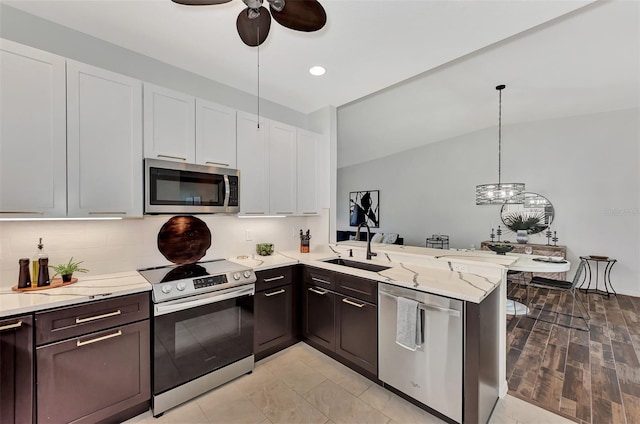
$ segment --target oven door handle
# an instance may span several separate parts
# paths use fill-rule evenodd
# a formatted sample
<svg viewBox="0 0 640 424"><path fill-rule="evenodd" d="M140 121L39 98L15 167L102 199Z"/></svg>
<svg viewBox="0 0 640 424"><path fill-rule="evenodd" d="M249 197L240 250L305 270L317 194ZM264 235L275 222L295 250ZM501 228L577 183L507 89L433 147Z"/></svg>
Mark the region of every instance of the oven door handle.
<svg viewBox="0 0 640 424"><path fill-rule="evenodd" d="M180 311L196 307L214 303L239 297L255 294L255 286L252 284L222 292L216 292L174 300L154 305L154 316L158 316Z"/></svg>

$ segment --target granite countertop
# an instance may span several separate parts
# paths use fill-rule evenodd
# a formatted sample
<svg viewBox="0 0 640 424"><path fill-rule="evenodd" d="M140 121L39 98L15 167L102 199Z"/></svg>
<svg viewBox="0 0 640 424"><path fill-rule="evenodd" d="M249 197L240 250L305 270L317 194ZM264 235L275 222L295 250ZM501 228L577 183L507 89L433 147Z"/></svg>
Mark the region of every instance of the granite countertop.
<svg viewBox="0 0 640 424"><path fill-rule="evenodd" d="M62 306L69 306L86 302L105 299L118 296L143 292L151 290L151 285L136 271L81 277L77 283L57 288L25 292L19 292L6 288L0 289L0 318L25 313L29 313Z"/></svg>
<svg viewBox="0 0 640 424"><path fill-rule="evenodd" d="M500 284L507 266L517 261L516 257L498 257L480 252L448 251L415 247L404 249L400 246L388 245L373 245L371 249L379 254L370 260L365 259L366 244L362 242L342 242L318 247L307 253L301 253L297 251L276 251L271 256L231 257L227 259L252 268L257 271L300 263L318 267L430 293L472 302L479 303ZM339 257L365 263L386 266L390 269L375 272L329 263L322 261Z"/></svg>

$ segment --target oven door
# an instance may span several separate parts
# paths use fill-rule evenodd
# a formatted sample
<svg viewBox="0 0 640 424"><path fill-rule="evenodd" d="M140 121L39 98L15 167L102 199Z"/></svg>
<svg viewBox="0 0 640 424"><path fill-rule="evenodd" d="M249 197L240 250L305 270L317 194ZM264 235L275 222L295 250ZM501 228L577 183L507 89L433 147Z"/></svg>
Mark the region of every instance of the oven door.
<svg viewBox="0 0 640 424"><path fill-rule="evenodd" d="M154 371L153 394L157 395L249 356L253 354L253 297L254 287L252 285L241 290L227 291L222 295L218 293L191 297L177 301L155 305L154 324Z"/></svg>

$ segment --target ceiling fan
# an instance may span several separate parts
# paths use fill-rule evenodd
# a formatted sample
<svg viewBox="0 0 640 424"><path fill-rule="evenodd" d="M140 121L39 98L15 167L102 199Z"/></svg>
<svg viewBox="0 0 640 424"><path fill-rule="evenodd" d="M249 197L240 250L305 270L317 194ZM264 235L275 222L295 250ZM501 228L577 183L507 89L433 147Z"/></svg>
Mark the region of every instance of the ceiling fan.
<svg viewBox="0 0 640 424"><path fill-rule="evenodd" d="M326 13L322 5L316 0L268 0L269 10L263 6L263 0L243 0L247 7L238 16L236 25L239 36L246 45L253 47L260 45L266 40L271 24L271 15L280 24L288 28L299 31L310 32L320 30L326 23ZM173 2L184 5L195 6L223 4L232 0L172 0Z"/></svg>

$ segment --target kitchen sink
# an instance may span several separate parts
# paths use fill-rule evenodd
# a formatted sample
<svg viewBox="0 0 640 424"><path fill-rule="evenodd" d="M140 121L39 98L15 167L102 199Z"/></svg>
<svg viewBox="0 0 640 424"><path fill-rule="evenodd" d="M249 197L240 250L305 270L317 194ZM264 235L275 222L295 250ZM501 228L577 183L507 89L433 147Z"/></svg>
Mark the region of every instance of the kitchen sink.
<svg viewBox="0 0 640 424"><path fill-rule="evenodd" d="M374 264L365 263L337 258L336 259L332 259L321 261L323 262L335 264L363 270L377 272L385 270L391 267Z"/></svg>

